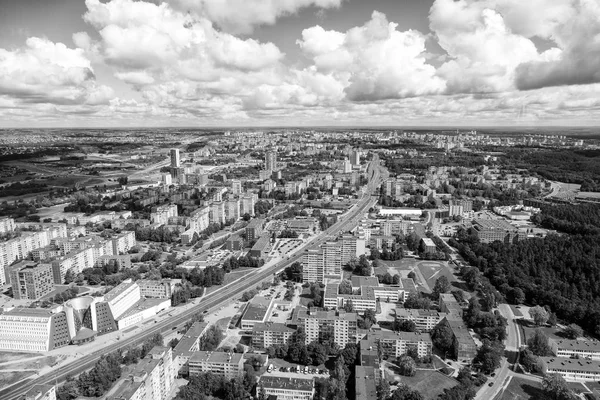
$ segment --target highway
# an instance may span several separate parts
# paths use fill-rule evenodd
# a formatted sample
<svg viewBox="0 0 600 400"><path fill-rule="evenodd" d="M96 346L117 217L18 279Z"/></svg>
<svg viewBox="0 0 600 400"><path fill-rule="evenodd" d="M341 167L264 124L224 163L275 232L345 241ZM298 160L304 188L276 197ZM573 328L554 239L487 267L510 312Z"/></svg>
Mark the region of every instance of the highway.
<svg viewBox="0 0 600 400"><path fill-rule="evenodd" d="M84 356L64 366L57 368L52 372L29 381L25 384L16 385L0 390L0 398L4 400L11 400L19 398L35 384L50 384L61 383L69 375L75 376L84 371L90 369L101 356L125 347L139 344L156 333L170 332L172 328L188 321L194 314L215 308L240 296L246 290L255 286L286 266L299 260L303 253L302 249L311 246L317 246L326 241L328 237L350 229L377 200L372 195L380 184L382 169L377 158L369 164L367 171L369 178L367 189L354 207L336 223L310 240L292 256L271 266L258 269L244 277L203 297L198 305L170 318L149 325L144 331L137 333L125 333L119 341L93 353Z"/></svg>

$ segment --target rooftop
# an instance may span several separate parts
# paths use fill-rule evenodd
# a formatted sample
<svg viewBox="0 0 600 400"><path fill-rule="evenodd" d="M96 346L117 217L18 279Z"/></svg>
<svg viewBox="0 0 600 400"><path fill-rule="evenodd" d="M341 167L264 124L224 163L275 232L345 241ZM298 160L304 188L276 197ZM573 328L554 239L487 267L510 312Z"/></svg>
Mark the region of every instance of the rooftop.
<svg viewBox="0 0 600 400"><path fill-rule="evenodd" d="M495 230L512 231L517 229L512 225L504 220L500 219L474 219L473 222L474 228L478 229Z"/></svg>
<svg viewBox="0 0 600 400"><path fill-rule="evenodd" d="M281 377L265 376L263 375L260 379L259 385L261 385L266 388L278 389L282 389L304 391L313 391L313 379L307 379L289 378Z"/></svg>
<svg viewBox="0 0 600 400"><path fill-rule="evenodd" d="M3 316L15 316L36 317L50 317L54 315L49 309L36 308L32 308L16 307L11 310L3 312Z"/></svg>
<svg viewBox="0 0 600 400"><path fill-rule="evenodd" d="M295 332L296 330L287 326L286 324L280 323L267 322L265 323L258 323L254 324L253 328L253 332L262 332L266 331L281 332Z"/></svg>
<svg viewBox="0 0 600 400"><path fill-rule="evenodd" d="M600 374L600 361L597 361L582 359L560 358L556 357L540 357L545 364L549 370L563 370L581 372L592 372Z"/></svg>
<svg viewBox="0 0 600 400"><path fill-rule="evenodd" d="M352 276L351 278L351 282L353 287L370 286L379 286L379 282L377 277L368 276L370 277L362 276Z"/></svg>
<svg viewBox="0 0 600 400"><path fill-rule="evenodd" d="M190 357L189 364L204 362L211 363L220 363L239 364L243 358L243 354L239 353L228 352L214 351L197 351Z"/></svg>
<svg viewBox="0 0 600 400"><path fill-rule="evenodd" d="M135 303L129 308L119 316L118 320L121 320L158 305L166 301L170 301L170 299L158 298L142 298Z"/></svg>
<svg viewBox="0 0 600 400"><path fill-rule="evenodd" d="M377 375L374 367L367 366L357 366L355 370L355 375L356 399L365 400L373 400L377 399L376 381Z"/></svg>
<svg viewBox="0 0 600 400"><path fill-rule="evenodd" d="M593 352L600 352L600 341L593 341L571 340L564 339L562 340L553 340L557 345L558 349L563 350L577 350Z"/></svg>
<svg viewBox="0 0 600 400"><path fill-rule="evenodd" d="M195 322L181 338L173 352L174 356L175 354L180 355L189 352L191 348L195 345L198 339L204 332L208 326L208 322Z"/></svg>
<svg viewBox="0 0 600 400"><path fill-rule="evenodd" d="M135 284L131 279L127 279L114 288L110 291L104 296L104 300L108 302L114 299L124 292L128 289Z"/></svg>

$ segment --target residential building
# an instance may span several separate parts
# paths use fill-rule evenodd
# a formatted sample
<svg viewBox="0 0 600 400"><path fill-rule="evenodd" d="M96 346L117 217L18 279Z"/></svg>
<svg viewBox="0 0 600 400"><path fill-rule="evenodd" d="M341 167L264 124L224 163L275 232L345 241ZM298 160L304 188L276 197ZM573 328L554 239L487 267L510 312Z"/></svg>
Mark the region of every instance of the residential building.
<svg viewBox="0 0 600 400"><path fill-rule="evenodd" d="M364 237L359 237L347 234L343 235L341 240L342 244L342 251L341 264L346 265L351 259L356 258L365 253L365 241Z"/></svg>
<svg viewBox="0 0 600 400"><path fill-rule="evenodd" d="M359 166L361 163L361 154L360 150L355 149L351 152L350 161L353 166Z"/></svg>
<svg viewBox="0 0 600 400"><path fill-rule="evenodd" d="M197 233L204 231L209 226L210 222L210 207L206 206L197 209L190 213L189 222L190 229Z"/></svg>
<svg viewBox="0 0 600 400"><path fill-rule="evenodd" d="M425 237L421 239L420 247L421 249L424 253L434 253L438 250L435 244L431 238Z"/></svg>
<svg viewBox="0 0 600 400"><path fill-rule="evenodd" d="M98 248L89 247L73 251L63 256L57 258L51 261L54 282L57 284L63 284L65 281L65 275L70 269L75 274L77 274L88 268L93 268L97 262L96 254L98 254Z"/></svg>
<svg viewBox="0 0 600 400"><path fill-rule="evenodd" d="M277 168L277 153L273 151L267 151L265 155L265 170L272 172L276 170Z"/></svg>
<svg viewBox="0 0 600 400"><path fill-rule="evenodd" d="M258 386L264 388L266 396L269 398L275 398L278 400L312 400L315 392L314 387L314 380L312 379L289 378L283 377L276 377L265 375L263 375L258 382Z"/></svg>
<svg viewBox="0 0 600 400"><path fill-rule="evenodd" d="M189 373L189 367L188 363L189 359L195 352L199 351L199 345L200 339L206 331L209 323L203 322L195 322L181 338L173 351L173 359L174 373L183 376L187 376Z"/></svg>
<svg viewBox="0 0 600 400"><path fill-rule="evenodd" d="M131 231L124 231L111 239L112 243L113 251L112 249L112 254L117 255L126 253L137 244L135 236L135 232Z"/></svg>
<svg viewBox="0 0 600 400"><path fill-rule="evenodd" d="M429 332L443 320L448 314L433 310L423 309L414 309L396 308L395 313L396 320L403 320L414 321L417 331L424 332Z"/></svg>
<svg viewBox="0 0 600 400"><path fill-rule="evenodd" d="M407 332L376 331L368 334L366 339L362 339L360 346L367 348L377 348L378 342L385 356L392 357L399 357L407 353L411 349L415 349L419 357L423 357L431 354L432 346L432 341L429 333Z"/></svg>
<svg viewBox="0 0 600 400"><path fill-rule="evenodd" d="M256 218L251 220L245 229L245 239L248 241L257 240L262 234L265 221L264 219Z"/></svg>
<svg viewBox="0 0 600 400"><path fill-rule="evenodd" d="M441 312L448 314L448 318L462 320L463 310L453 294L451 293L441 293L439 297L439 304Z"/></svg>
<svg viewBox="0 0 600 400"><path fill-rule="evenodd" d="M169 218L178 216L177 205L173 204L164 205L157 207L153 209L150 215L150 219L152 224L164 225L168 223Z"/></svg>
<svg viewBox="0 0 600 400"><path fill-rule="evenodd" d="M339 345L340 348L344 348L348 343L357 343L360 338L358 334L357 316L356 312L348 313L343 310L333 311L335 310L325 311L316 309L307 309L299 307L295 310L293 323L304 328L306 344L316 341L320 341L326 338L333 338L335 343Z"/></svg>
<svg viewBox="0 0 600 400"><path fill-rule="evenodd" d="M170 299L175 289L176 281L171 279L162 279L160 280L140 280L136 281L136 282L140 289L140 293L142 297L157 298L163 298Z"/></svg>
<svg viewBox="0 0 600 400"><path fill-rule="evenodd" d="M225 223L226 220L225 215L225 207L223 202L221 201L216 201L218 202L213 202L210 206L210 210L209 217L210 223L214 223L221 224Z"/></svg>
<svg viewBox="0 0 600 400"><path fill-rule="evenodd" d="M322 244L323 254L323 268L325 277L333 277L340 278L342 271L342 248L341 243L337 242L328 241Z"/></svg>
<svg viewBox="0 0 600 400"><path fill-rule="evenodd" d="M355 366L355 400L377 400L377 390L378 372L374 367L364 366Z"/></svg>
<svg viewBox="0 0 600 400"><path fill-rule="evenodd" d="M264 349L271 346L288 344L290 339L296 331L296 330L281 323L266 322L264 323L254 323L252 330L252 347L259 349Z"/></svg>
<svg viewBox="0 0 600 400"><path fill-rule="evenodd" d="M230 199L224 202L225 210L225 216L227 220L235 220L237 221L240 217L241 216L240 211L240 203L239 199Z"/></svg>
<svg viewBox="0 0 600 400"><path fill-rule="evenodd" d="M445 318L440 322L447 325L452 332L454 345L453 346L455 353L447 356L451 356L458 360L470 361L474 358L477 352L477 346L474 340L466 326L462 320L446 318Z"/></svg>
<svg viewBox="0 0 600 400"><path fill-rule="evenodd" d="M14 299L22 299L37 300L49 293L54 289L54 282L51 264L43 264L39 263L34 265L29 264L19 267L11 269L11 282Z"/></svg>
<svg viewBox="0 0 600 400"><path fill-rule="evenodd" d="M174 168L178 168L181 166L180 151L179 149L171 149L170 151L170 155L171 167Z"/></svg>
<svg viewBox="0 0 600 400"><path fill-rule="evenodd" d="M237 195L241 194L243 191L242 186L242 182L239 180L234 180L236 179L232 180L231 179L232 193L232 194Z"/></svg>
<svg viewBox="0 0 600 400"><path fill-rule="evenodd" d="M355 311L359 312L363 312L368 309L377 310L377 301L390 302L404 302L410 292L416 292L416 287L413 280L409 278L407 279L402 279L397 286L361 286L358 294L339 294L339 283L331 283L326 285L325 291L323 299L324 303L324 307L331 309L338 309L343 307L346 303L351 302Z"/></svg>
<svg viewBox="0 0 600 400"><path fill-rule="evenodd" d="M15 224L14 219L7 217L0 217L0 234L4 234L6 233L13 232L15 229Z"/></svg>
<svg viewBox="0 0 600 400"><path fill-rule="evenodd" d="M323 249L313 248L305 251L301 258L303 282L305 283L320 282L324 282L324 253Z"/></svg>
<svg viewBox="0 0 600 400"><path fill-rule="evenodd" d="M254 206L257 199L254 195L245 195L240 197L240 211L241 215L243 215L247 214L251 216L255 216Z"/></svg>
<svg viewBox="0 0 600 400"><path fill-rule="evenodd" d="M0 314L0 351L31 352L46 352L69 344L70 340L66 316L64 312L54 313L48 309L34 308L24 308L18 307Z"/></svg>
<svg viewBox="0 0 600 400"><path fill-rule="evenodd" d="M214 374L223 376L227 379L241 378L243 374L243 354L239 353L216 351L197 351L189 358L189 374L192 375L209 372Z"/></svg>

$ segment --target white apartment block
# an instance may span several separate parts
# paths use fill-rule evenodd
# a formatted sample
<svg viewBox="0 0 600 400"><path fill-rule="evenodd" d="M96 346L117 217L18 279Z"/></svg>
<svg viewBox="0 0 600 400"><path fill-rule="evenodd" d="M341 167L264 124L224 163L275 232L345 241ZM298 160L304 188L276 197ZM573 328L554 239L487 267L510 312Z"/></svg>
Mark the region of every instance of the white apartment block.
<svg viewBox="0 0 600 400"><path fill-rule="evenodd" d="M357 313L346 313L343 311L338 312L332 311L310 310L305 310L299 309L297 317L298 321L298 325L303 325L306 337L305 342L307 345L314 341L318 341L323 334L332 334L335 342L341 348L345 347L347 343L357 343L359 339L357 328Z"/></svg>
<svg viewBox="0 0 600 400"><path fill-rule="evenodd" d="M365 253L365 241L364 237L359 237L351 235L343 235L342 238L341 260L341 264L344 265L348 263L351 259L356 258Z"/></svg>
<svg viewBox="0 0 600 400"><path fill-rule="evenodd" d="M225 212L225 216L227 220L237 220L241 217L240 210L240 204L239 199L231 199L224 202Z"/></svg>
<svg viewBox="0 0 600 400"><path fill-rule="evenodd" d="M241 378L243 374L243 354L237 353L217 351L198 351L193 354L188 361L189 367L189 374L191 375L209 372L223 376L227 379Z"/></svg>
<svg viewBox="0 0 600 400"><path fill-rule="evenodd" d="M431 336L427 333L403 332L380 331L376 331L368 334L367 338L361 342L361 348L367 348L371 347L376 348L376 343L379 342L384 354L391 357L399 357L407 353L409 349L416 349L418 356L423 357L431 354L432 346Z"/></svg>
<svg viewBox="0 0 600 400"><path fill-rule="evenodd" d="M301 260L303 268L302 270L303 280L304 283L320 282L324 282L324 254L322 249L308 249L303 255Z"/></svg>
<svg viewBox="0 0 600 400"><path fill-rule="evenodd" d="M170 205L165 205L157 207L156 210L151 213L151 222L154 224L158 224L162 225L167 224L170 217L174 217L178 216L177 205L173 204L168 204Z"/></svg>
<svg viewBox="0 0 600 400"><path fill-rule="evenodd" d="M15 224L14 219L6 217L0 217L0 234L8 233L9 232L13 232L15 229Z"/></svg>
<svg viewBox="0 0 600 400"><path fill-rule="evenodd" d="M332 242L328 241L322 245L323 253L323 264L324 272L325 276L333 276L340 277L342 269L342 247L340 243L336 242Z"/></svg>
<svg viewBox="0 0 600 400"><path fill-rule="evenodd" d="M140 289L141 296L152 298L165 298L170 299L175 289L175 280L167 279L160 280L140 280L136 281L136 283Z"/></svg>
<svg viewBox="0 0 600 400"><path fill-rule="evenodd" d="M134 247L136 244L135 232L131 231L125 231L115 237L111 239L113 248L112 253L116 255L127 253L130 249Z"/></svg>
<svg viewBox="0 0 600 400"><path fill-rule="evenodd" d="M296 330L281 323L265 322L267 323L255 323L252 329L252 346L256 348L263 349L276 345L281 345L288 344L291 338L296 331Z"/></svg>
<svg viewBox="0 0 600 400"><path fill-rule="evenodd" d="M255 216L254 207L256 199L255 195L245 195L240 197L240 211L241 215L248 214L251 216Z"/></svg>
<svg viewBox="0 0 600 400"><path fill-rule="evenodd" d="M423 332L429 332L445 318L448 314L433 310L421 309L413 309L397 308L395 311L396 319L401 320L407 320L415 322L416 330Z"/></svg>
<svg viewBox="0 0 600 400"><path fill-rule="evenodd" d="M233 180L231 181L232 189L232 193L235 195L241 194L242 192L242 182L239 180Z"/></svg>
<svg viewBox="0 0 600 400"><path fill-rule="evenodd" d="M213 202L210 206L210 208L209 219L211 223L219 223L217 224L225 223L225 207L223 202L221 201L217 201L219 202Z"/></svg>
<svg viewBox="0 0 600 400"><path fill-rule="evenodd" d="M210 208L207 206L198 209L192 212L189 217L190 229L195 232L199 233L205 230L209 226L210 220L209 216L210 212Z"/></svg>
<svg viewBox="0 0 600 400"><path fill-rule="evenodd" d="M66 255L58 258L52 261L53 279L56 284L63 284L67 271L71 270L76 274L80 273L85 269L94 267L97 259L98 258L94 255L98 253L98 248L91 247L73 251Z"/></svg>

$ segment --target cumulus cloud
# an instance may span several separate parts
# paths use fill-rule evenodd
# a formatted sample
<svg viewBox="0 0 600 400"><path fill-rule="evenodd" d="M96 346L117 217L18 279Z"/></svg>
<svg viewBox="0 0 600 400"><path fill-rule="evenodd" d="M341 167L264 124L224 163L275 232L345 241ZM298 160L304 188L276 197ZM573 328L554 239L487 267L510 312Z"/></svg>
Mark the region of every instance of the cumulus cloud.
<svg viewBox="0 0 600 400"><path fill-rule="evenodd" d="M530 90L549 86L578 85L595 83L600 82L600 4L595 0L578 0L573 6L569 15L574 15L562 24L555 27L552 37L562 49L562 54L555 59L525 63L518 67L516 81L517 87L522 90Z"/></svg>
<svg viewBox="0 0 600 400"><path fill-rule="evenodd" d="M171 5L185 12L192 11L197 15L205 17L226 31L232 33L250 33L256 25L273 25L279 17L296 13L303 8L312 7L323 9L336 8L340 6L343 0L205 0L201 1L193 0L168 0Z"/></svg>
<svg viewBox="0 0 600 400"><path fill-rule="evenodd" d="M55 43L43 38L32 37L26 40L25 46L12 51L0 49L0 94L19 99L24 102L31 103L80 104L105 104L113 94L111 89L105 86L98 85L95 80L95 76L89 60L84 55L83 50L69 48L61 43Z"/></svg>
<svg viewBox="0 0 600 400"><path fill-rule="evenodd" d="M375 11L370 21L362 26L353 28L344 33L324 30L320 25L302 31L302 39L297 42L307 56L311 57L317 70L321 72L333 74L338 79L345 84L345 92L348 99L355 101L373 101L408 97L442 92L445 88L444 82L435 75L435 68L426 63L425 43L426 37L418 31L398 31L397 24L388 21L383 13Z"/></svg>

